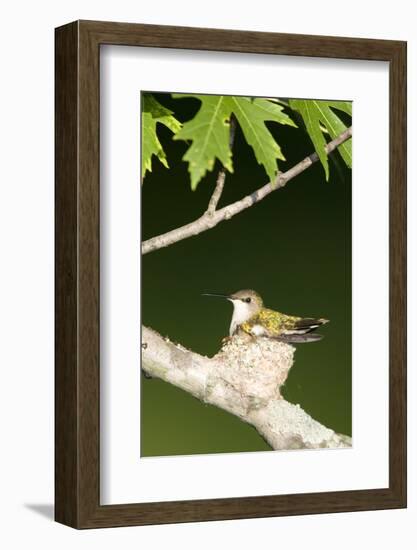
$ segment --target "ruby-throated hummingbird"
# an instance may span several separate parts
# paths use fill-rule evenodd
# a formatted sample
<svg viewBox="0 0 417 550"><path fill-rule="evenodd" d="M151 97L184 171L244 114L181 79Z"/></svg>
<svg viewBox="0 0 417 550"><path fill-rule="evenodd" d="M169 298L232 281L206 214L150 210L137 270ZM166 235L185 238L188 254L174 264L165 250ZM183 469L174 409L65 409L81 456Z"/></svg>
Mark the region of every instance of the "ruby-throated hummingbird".
<svg viewBox="0 0 417 550"><path fill-rule="evenodd" d="M230 295L204 293L205 296L212 296L224 298L232 302L234 309L229 334L231 336L240 331L255 337L259 336L264 337L277 339L282 341L296 343L317 341L321 339L323 335L317 334L310 334L320 326L328 322L328 319L305 318L284 314L264 307L262 298L258 293L253 290L241 290Z"/></svg>

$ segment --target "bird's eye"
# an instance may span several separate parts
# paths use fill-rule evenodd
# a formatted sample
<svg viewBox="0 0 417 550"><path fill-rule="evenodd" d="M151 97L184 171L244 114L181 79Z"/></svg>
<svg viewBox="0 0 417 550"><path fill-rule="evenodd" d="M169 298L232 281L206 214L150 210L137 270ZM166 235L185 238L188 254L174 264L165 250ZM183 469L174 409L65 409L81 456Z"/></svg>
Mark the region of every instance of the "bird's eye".
<svg viewBox="0 0 417 550"><path fill-rule="evenodd" d="M251 302L251 298L249 297L244 300L246 303L250 303Z"/></svg>

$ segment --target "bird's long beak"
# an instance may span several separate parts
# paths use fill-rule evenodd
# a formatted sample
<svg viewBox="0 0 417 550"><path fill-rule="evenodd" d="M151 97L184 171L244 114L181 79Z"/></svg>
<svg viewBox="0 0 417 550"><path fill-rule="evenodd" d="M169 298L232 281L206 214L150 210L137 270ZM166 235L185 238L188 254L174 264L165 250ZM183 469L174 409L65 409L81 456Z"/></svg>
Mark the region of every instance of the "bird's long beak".
<svg viewBox="0 0 417 550"><path fill-rule="evenodd" d="M221 294L207 293L203 293L202 296L217 297L223 298L226 299L230 299L230 296Z"/></svg>

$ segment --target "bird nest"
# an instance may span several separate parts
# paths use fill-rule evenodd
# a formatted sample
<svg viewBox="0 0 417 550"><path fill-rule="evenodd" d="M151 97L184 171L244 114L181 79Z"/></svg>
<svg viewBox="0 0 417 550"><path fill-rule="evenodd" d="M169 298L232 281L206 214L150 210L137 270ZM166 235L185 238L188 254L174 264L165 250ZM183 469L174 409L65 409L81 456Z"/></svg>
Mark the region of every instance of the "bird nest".
<svg viewBox="0 0 417 550"><path fill-rule="evenodd" d="M219 352L213 359L214 363L211 379L212 385L226 386L230 394L230 399L234 399L234 409L238 401L245 414L252 408L258 408L264 406L272 399L282 398L280 389L286 381L290 369L293 364L295 348L291 345L266 338L253 338L246 335L236 335L226 341Z"/></svg>

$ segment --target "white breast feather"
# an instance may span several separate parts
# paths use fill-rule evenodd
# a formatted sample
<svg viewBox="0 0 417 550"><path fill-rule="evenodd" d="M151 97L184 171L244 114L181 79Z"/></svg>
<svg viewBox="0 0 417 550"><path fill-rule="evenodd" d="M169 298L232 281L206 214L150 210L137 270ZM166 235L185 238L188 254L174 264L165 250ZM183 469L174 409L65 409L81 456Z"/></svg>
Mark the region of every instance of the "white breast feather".
<svg viewBox="0 0 417 550"><path fill-rule="evenodd" d="M234 309L231 323L229 331L229 335L232 336L238 326L248 320L252 316L250 309L245 303L240 300L235 300L237 301L233 301Z"/></svg>

